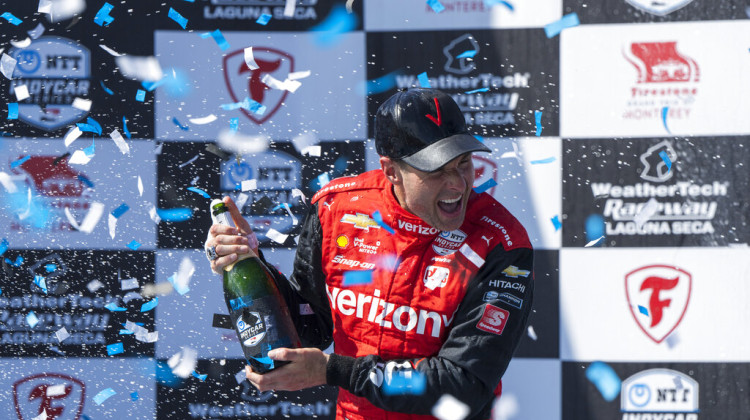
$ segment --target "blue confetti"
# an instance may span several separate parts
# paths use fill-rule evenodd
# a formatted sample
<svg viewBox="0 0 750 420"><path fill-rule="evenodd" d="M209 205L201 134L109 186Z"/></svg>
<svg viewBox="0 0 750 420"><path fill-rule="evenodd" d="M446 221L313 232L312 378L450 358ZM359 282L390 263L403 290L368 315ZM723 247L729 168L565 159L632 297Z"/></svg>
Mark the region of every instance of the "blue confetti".
<svg viewBox="0 0 750 420"><path fill-rule="evenodd" d="M94 188L94 186L95 186L93 182L85 176L81 174L80 174L78 175L77 176L78 181L79 180L89 188Z"/></svg>
<svg viewBox="0 0 750 420"><path fill-rule="evenodd" d="M241 102L226 104L221 104L220 107L225 110L233 110L241 108L245 109L258 115L264 114L267 108L267 107L247 97Z"/></svg>
<svg viewBox="0 0 750 420"><path fill-rule="evenodd" d="M136 251L141 245L142 244L135 240L132 240L131 242L126 245L126 246L134 251Z"/></svg>
<svg viewBox="0 0 750 420"><path fill-rule="evenodd" d="M476 54L479 51L475 50L467 50L455 57L458 58L473 58Z"/></svg>
<svg viewBox="0 0 750 420"><path fill-rule="evenodd" d="M120 329L119 334L120 335L130 335L134 334L134 332L130 330L124 329Z"/></svg>
<svg viewBox="0 0 750 420"><path fill-rule="evenodd" d="M395 230L385 223L383 219L382 215L379 211L375 211L372 215L373 220L375 220L377 224L383 228L391 234L395 234Z"/></svg>
<svg viewBox="0 0 750 420"><path fill-rule="evenodd" d="M556 215L550 219L556 231L560 229L562 227L562 223L560 222L559 217L560 216Z"/></svg>
<svg viewBox="0 0 750 420"><path fill-rule="evenodd" d="M16 26L17 26L23 22L23 21L12 14L12 13L8 12L4 12L0 17L4 18L6 20L10 23Z"/></svg>
<svg viewBox="0 0 750 420"><path fill-rule="evenodd" d="M514 6L510 3L506 1L500 0L484 0L485 7L490 8L496 5L503 5L507 7L510 11L514 11Z"/></svg>
<svg viewBox="0 0 750 420"><path fill-rule="evenodd" d="M42 290L44 294L48 294L48 290L46 284L46 278L40 275L35 275L33 282L34 284Z"/></svg>
<svg viewBox="0 0 750 420"><path fill-rule="evenodd" d="M230 300L230 306L233 310L237 310L243 307L248 307L252 305L252 300L253 299L248 296L244 297L242 297Z"/></svg>
<svg viewBox="0 0 750 420"><path fill-rule="evenodd" d="M607 401L612 401L616 398L620 391L621 385L621 380L613 369L605 363L597 361L592 363L586 370L586 378L595 385L603 397Z"/></svg>
<svg viewBox="0 0 750 420"><path fill-rule="evenodd" d="M667 118L669 110L669 108L668 106L664 106L662 109L662 119L665 130L670 134L671 134L671 132L668 127L667 122Z"/></svg>
<svg viewBox="0 0 750 420"><path fill-rule="evenodd" d="M14 169L21 165L25 162L29 160L32 157L29 155L27 155L15 161L11 162L11 168Z"/></svg>
<svg viewBox="0 0 750 420"><path fill-rule="evenodd" d="M235 132L239 131L238 130L239 118L231 118L230 121L230 131Z"/></svg>
<svg viewBox="0 0 750 420"><path fill-rule="evenodd" d="M116 393L112 388L108 388L101 391L96 395L93 398L94 402L98 405L100 405L106 401L109 398L116 394Z"/></svg>
<svg viewBox="0 0 750 420"><path fill-rule="evenodd" d="M223 52L230 48L230 45L223 35L219 29L217 29L210 33L210 35L215 41Z"/></svg>
<svg viewBox="0 0 750 420"><path fill-rule="evenodd" d="M373 270L353 270L344 272L343 281L343 286L367 285L372 283Z"/></svg>
<svg viewBox="0 0 750 420"><path fill-rule="evenodd" d="M116 343L108 345L107 346L107 352L109 356L120 354L124 352L124 348L123 343Z"/></svg>
<svg viewBox="0 0 750 420"><path fill-rule="evenodd" d="M106 86L104 85L103 81L100 81L100 84L103 89L107 94L112 95L114 94L114 92Z"/></svg>
<svg viewBox="0 0 750 420"><path fill-rule="evenodd" d="M194 192L199 194L205 198L209 199L211 198L210 195L203 190L196 187L188 187L187 190Z"/></svg>
<svg viewBox="0 0 750 420"><path fill-rule="evenodd" d="M184 295L190 291L190 288L187 286L182 284L178 284L175 280L174 275L168 278L168 281L172 284L174 288L180 295Z"/></svg>
<svg viewBox="0 0 750 420"><path fill-rule="evenodd" d="M638 305L638 308L639 312L648 317L649 315L648 309L640 305Z"/></svg>
<svg viewBox="0 0 750 420"><path fill-rule="evenodd" d="M131 396L131 401L137 401L139 398L138 392L133 392L129 395ZM185 0L188 1L193 1L191 0Z"/></svg>
<svg viewBox="0 0 750 420"><path fill-rule="evenodd" d="M92 139L92 145L83 149L84 152L86 156L91 157L95 155L95 143Z"/></svg>
<svg viewBox="0 0 750 420"><path fill-rule="evenodd" d="M88 117L87 120L87 124L95 128L95 133L97 133L99 135L103 134L102 133L102 129L101 125L97 121L90 117Z"/></svg>
<svg viewBox="0 0 750 420"><path fill-rule="evenodd" d="M274 361L268 357L260 357L262 358L251 357L255 360L259 362L265 366L269 366L270 370L274 368Z"/></svg>
<svg viewBox="0 0 750 420"><path fill-rule="evenodd" d="M590 242L598 238L605 236L605 222L603 217L599 214L591 214L586 218L585 226L587 242Z"/></svg>
<svg viewBox="0 0 750 420"><path fill-rule="evenodd" d="M126 212L129 210L129 206L125 203L123 203L111 212L112 216L118 219Z"/></svg>
<svg viewBox="0 0 750 420"><path fill-rule="evenodd" d="M535 135L537 136L541 136L542 130L541 120L542 116L542 111L535 111L535 115L536 131Z"/></svg>
<svg viewBox="0 0 750 420"><path fill-rule="evenodd" d="M145 312L149 311L153 309L157 306L158 302L158 297L154 297L154 299L148 302L144 303L141 307L140 312Z"/></svg>
<svg viewBox="0 0 750 420"><path fill-rule="evenodd" d="M113 312L119 312L126 311L126 308L119 307L116 302L111 302L103 306L107 309Z"/></svg>
<svg viewBox="0 0 750 420"><path fill-rule="evenodd" d="M432 10L436 13L440 13L445 10L445 7L441 4L439 0L427 0L426 2Z"/></svg>
<svg viewBox="0 0 750 420"><path fill-rule="evenodd" d="M176 125L182 130L184 131L188 131L189 129L189 127L187 126L183 126L176 117L173 117L172 122Z"/></svg>
<svg viewBox="0 0 750 420"><path fill-rule="evenodd" d="M544 28L547 38L551 38L559 34L563 29L578 26L580 23L577 13L574 12L564 16L559 20L551 23L545 26Z"/></svg>
<svg viewBox="0 0 750 420"><path fill-rule="evenodd" d="M51 273L55 271L57 269L57 265L52 263L45 265L45 269L47 273Z"/></svg>
<svg viewBox="0 0 750 420"><path fill-rule="evenodd" d="M557 159L554 157L550 157L543 159L530 161L531 164L544 164L553 162Z"/></svg>
<svg viewBox="0 0 750 420"><path fill-rule="evenodd" d="M487 87L483 88L481 88L469 91L463 92L466 94L472 94L481 92L485 92L489 91L489 88Z"/></svg>
<svg viewBox="0 0 750 420"><path fill-rule="evenodd" d="M186 29L186 26L188 22L188 19L184 17L178 12L173 8L170 7L168 14L168 17L174 21L184 29Z"/></svg>
<svg viewBox="0 0 750 420"><path fill-rule="evenodd" d="M26 316L26 320L29 325L32 329L39 323L39 320L34 311L30 311Z"/></svg>
<svg viewBox="0 0 750 420"><path fill-rule="evenodd" d="M105 3L100 9L97 13L93 21L100 26L107 26L114 21L114 18L109 15L110 11L115 7L110 4L105 2Z"/></svg>
<svg viewBox="0 0 750 420"><path fill-rule="evenodd" d="M7 119L12 120L17 119L18 117L19 104L17 103L9 103L7 104L8 110L8 115Z"/></svg>
<svg viewBox="0 0 750 420"><path fill-rule="evenodd" d="M418 74L418 79L419 85L423 88L431 88L430 82L426 72L425 72Z"/></svg>
<svg viewBox="0 0 750 420"><path fill-rule="evenodd" d="M167 81L167 77L165 75L163 78L157 81L143 81L141 84L143 88L150 92L152 91L163 84Z"/></svg>
<svg viewBox="0 0 750 420"><path fill-rule="evenodd" d="M667 172L669 172L670 171L672 166L672 162L668 155L666 151L663 150L659 152L659 155L667 166Z"/></svg>
<svg viewBox="0 0 750 420"><path fill-rule="evenodd" d="M403 372L395 372L391 377L390 381L384 381L383 386L383 391L385 395L402 395L406 394L417 395L423 395L426 389L426 376L417 370L410 371L408 376Z"/></svg>
<svg viewBox="0 0 750 420"><path fill-rule="evenodd" d="M320 23L310 30L315 33L314 38L316 44L321 47L326 48L334 46L342 39L342 35L353 30L357 27L358 21L357 15L348 13L344 5L340 4L335 4L328 16Z"/></svg>
<svg viewBox="0 0 750 420"><path fill-rule="evenodd" d="M486 191L498 185L496 181L492 178L491 178L486 181L480 185L476 187L474 187L474 191L478 194L484 193Z"/></svg>
<svg viewBox="0 0 750 420"><path fill-rule="evenodd" d="M156 209L157 214L162 220L170 222L180 222L188 220L192 217L192 209L188 208L175 208L171 209Z"/></svg>
<svg viewBox="0 0 750 420"><path fill-rule="evenodd" d="M146 91L139 89L138 88L137 93L135 99L140 102L144 102L146 93Z"/></svg>
<svg viewBox="0 0 750 420"><path fill-rule="evenodd" d="M123 125L123 130L127 138L129 139L131 138L131 134L127 127L127 121L125 117L123 115L122 119Z"/></svg>
<svg viewBox="0 0 750 420"><path fill-rule="evenodd" d="M194 370L192 373L192 375L201 381L205 381L206 377L207 379L207 374L199 374Z"/></svg>
<svg viewBox="0 0 750 420"><path fill-rule="evenodd" d="M380 93L388 91L396 86L396 76L400 75L402 71L398 70L382 76L378 78L366 81L360 81L357 86L357 92L359 95L366 96Z"/></svg>
<svg viewBox="0 0 750 420"><path fill-rule="evenodd" d="M16 260L14 262L7 258L5 258L5 262L12 266L17 267L18 267L23 264L24 258L20 256L17 256Z"/></svg>
<svg viewBox="0 0 750 420"><path fill-rule="evenodd" d="M262 14L256 21L257 24L264 25L265 27L272 17L270 14Z"/></svg>
<svg viewBox="0 0 750 420"><path fill-rule="evenodd" d="M473 135L473 137L474 137L479 141L483 143L485 142L483 141L485 141L483 137L478 135Z"/></svg>

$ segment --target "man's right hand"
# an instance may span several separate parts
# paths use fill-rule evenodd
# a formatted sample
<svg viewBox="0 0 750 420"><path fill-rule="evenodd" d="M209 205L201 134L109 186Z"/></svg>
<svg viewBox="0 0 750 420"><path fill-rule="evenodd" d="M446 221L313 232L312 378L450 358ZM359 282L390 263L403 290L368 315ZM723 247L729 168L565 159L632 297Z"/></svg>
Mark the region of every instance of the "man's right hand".
<svg viewBox="0 0 750 420"><path fill-rule="evenodd" d="M257 239L251 244L248 238L249 235L255 236L250 226L240 213L234 202L230 198L225 196L222 201L227 205L233 221L237 227L232 227L219 224L213 224L209 230L208 237L205 244L205 248L215 247L217 258L210 262L211 268L216 274L221 274L224 267L236 261L240 254L246 254L250 253L254 255L258 254Z"/></svg>

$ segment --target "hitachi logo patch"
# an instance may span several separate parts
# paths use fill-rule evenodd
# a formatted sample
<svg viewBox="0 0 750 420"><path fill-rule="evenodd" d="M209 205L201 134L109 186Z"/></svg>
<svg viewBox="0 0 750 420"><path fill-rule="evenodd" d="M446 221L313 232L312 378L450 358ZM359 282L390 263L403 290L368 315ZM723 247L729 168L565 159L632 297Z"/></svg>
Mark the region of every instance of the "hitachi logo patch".
<svg viewBox="0 0 750 420"><path fill-rule="evenodd" d="M374 296L367 295L347 289L343 289L326 285L326 291L331 303L331 308L345 317L351 316L377 324L385 328L395 328L401 331L414 331L418 334L429 335L437 338L453 321L455 313L449 319L446 315L433 311L427 311L423 309L417 310L409 306L404 305L400 306L380 299L380 289L374 289ZM427 328L429 320L431 328Z"/></svg>

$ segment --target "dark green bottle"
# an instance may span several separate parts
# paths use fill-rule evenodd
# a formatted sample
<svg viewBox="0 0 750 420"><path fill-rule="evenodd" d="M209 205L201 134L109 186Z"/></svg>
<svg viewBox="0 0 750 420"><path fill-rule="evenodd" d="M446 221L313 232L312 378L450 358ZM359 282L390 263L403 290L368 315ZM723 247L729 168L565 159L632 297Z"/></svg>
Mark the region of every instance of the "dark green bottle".
<svg viewBox="0 0 750 420"><path fill-rule="evenodd" d="M225 302L229 311L231 320L243 350L244 356L255 372L266 373L289 362L271 360L267 354L272 349L283 347L290 348L300 348L301 344L287 306L273 278L258 257L251 254L242 254L236 262L225 267L223 274L223 283ZM214 200L211 204L211 210L217 222L224 225L233 226L228 210L225 204L219 200Z"/></svg>

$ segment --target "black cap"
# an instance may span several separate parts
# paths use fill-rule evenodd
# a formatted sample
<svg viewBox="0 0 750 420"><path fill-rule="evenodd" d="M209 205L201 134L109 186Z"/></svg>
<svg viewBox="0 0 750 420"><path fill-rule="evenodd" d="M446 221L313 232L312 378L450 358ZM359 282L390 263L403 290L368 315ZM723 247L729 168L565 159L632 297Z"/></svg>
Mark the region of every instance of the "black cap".
<svg viewBox="0 0 750 420"><path fill-rule="evenodd" d="M464 116L455 101L448 95L436 89L417 88L399 92L389 98L379 107L375 117L375 141L377 154L400 160L421 171L434 172L455 158L465 153L478 151L491 152L486 146L467 131Z"/></svg>

